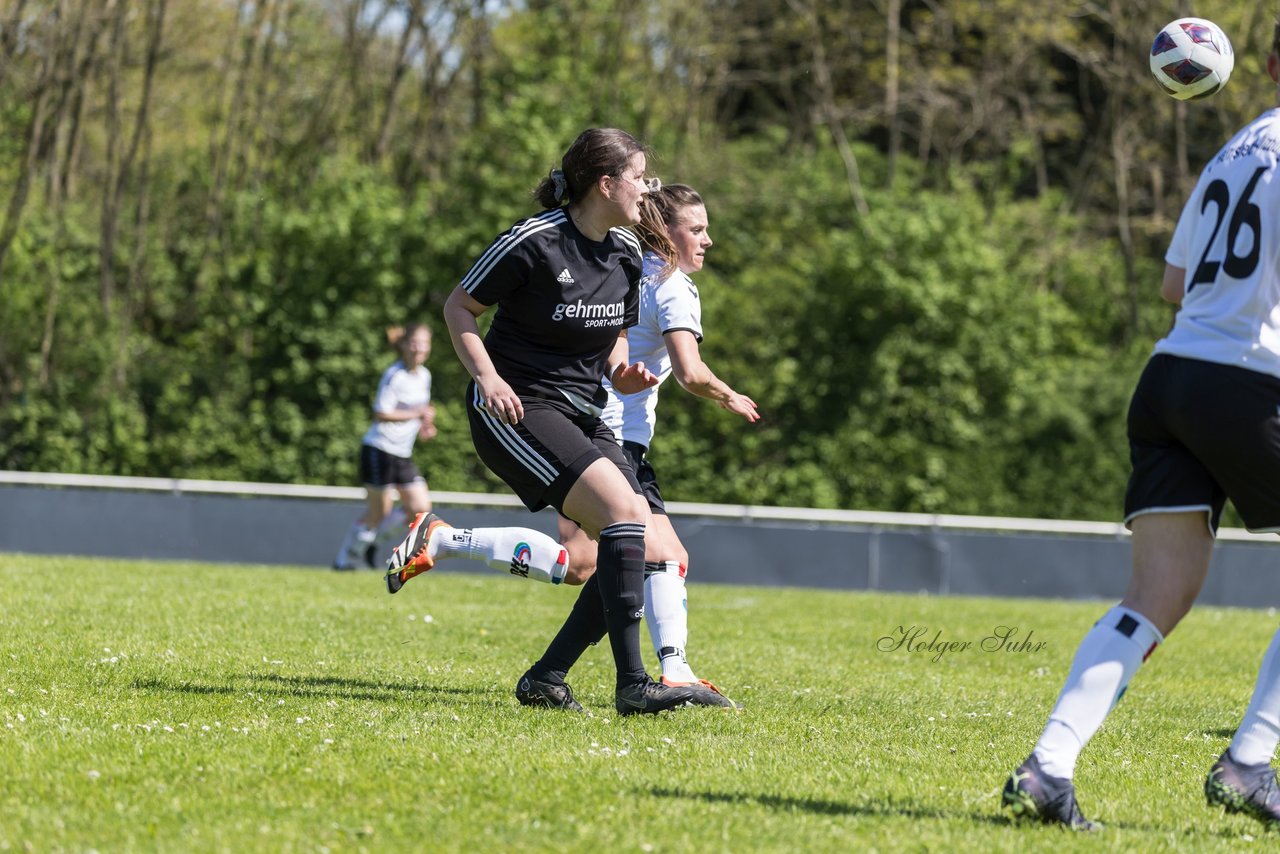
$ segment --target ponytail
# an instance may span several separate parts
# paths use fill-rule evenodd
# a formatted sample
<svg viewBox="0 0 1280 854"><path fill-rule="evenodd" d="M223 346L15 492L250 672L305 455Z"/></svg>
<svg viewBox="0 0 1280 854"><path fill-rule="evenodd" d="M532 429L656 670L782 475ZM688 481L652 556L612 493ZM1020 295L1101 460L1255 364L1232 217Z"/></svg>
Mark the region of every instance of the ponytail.
<svg viewBox="0 0 1280 854"><path fill-rule="evenodd" d="M634 227L645 249L659 256L665 263L658 277L664 280L673 274L677 268L679 259L678 251L669 236L667 226L661 208L654 200L658 194L648 193L641 197L639 208L642 220Z"/></svg>

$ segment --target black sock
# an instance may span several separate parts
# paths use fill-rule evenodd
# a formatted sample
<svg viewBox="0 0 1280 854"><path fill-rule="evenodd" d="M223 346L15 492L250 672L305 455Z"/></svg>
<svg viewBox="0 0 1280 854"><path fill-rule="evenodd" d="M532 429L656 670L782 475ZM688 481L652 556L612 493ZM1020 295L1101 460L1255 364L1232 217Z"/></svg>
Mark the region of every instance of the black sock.
<svg viewBox="0 0 1280 854"><path fill-rule="evenodd" d="M583 586L570 614L540 660L529 670L535 677L544 681L563 682L569 670L590 645L597 643L607 631L602 600L597 580L598 573L593 575Z"/></svg>
<svg viewBox="0 0 1280 854"><path fill-rule="evenodd" d="M640 523L616 523L603 529L600 534L596 575L604 607L604 617L615 661L618 688L646 681L648 677L640 650L639 628L644 606L644 525Z"/></svg>

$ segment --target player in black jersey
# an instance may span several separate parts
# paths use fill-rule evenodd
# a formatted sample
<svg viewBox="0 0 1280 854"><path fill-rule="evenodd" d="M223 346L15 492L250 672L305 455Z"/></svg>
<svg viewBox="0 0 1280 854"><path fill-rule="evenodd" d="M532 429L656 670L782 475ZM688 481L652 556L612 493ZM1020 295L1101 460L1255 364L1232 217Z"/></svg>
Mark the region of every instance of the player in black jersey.
<svg viewBox="0 0 1280 854"><path fill-rule="evenodd" d="M646 147L622 130L595 128L582 133L534 194L546 211L519 222L491 243L447 300L444 313L454 347L473 380L467 391L471 435L480 458L515 491L532 512L551 505L599 540L598 571L583 588L567 620L540 660L518 681L516 693L521 704L581 710L565 680L568 671L589 645L608 635L617 668L616 707L620 714L648 713L718 699L700 685L671 687L652 681L644 669L639 642L639 623L643 614L644 537L649 511L631 465L599 416L607 399L601 383L605 375L622 392L636 392L658 382L642 363L630 364L625 329L636 324L642 263L640 242L628 227L657 216L646 201ZM481 340L477 319L496 305L497 310L488 334Z"/></svg>

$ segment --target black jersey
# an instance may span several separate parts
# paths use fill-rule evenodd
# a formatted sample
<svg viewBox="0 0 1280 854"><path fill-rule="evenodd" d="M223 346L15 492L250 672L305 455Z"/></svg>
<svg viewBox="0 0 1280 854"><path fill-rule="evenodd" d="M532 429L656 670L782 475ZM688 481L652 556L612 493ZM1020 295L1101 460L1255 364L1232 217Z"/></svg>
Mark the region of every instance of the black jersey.
<svg viewBox="0 0 1280 854"><path fill-rule="evenodd" d="M484 343L498 373L514 390L556 395L565 390L603 407L607 397L601 386L608 357L621 331L638 323L642 262L639 240L627 229L615 228L598 244L582 235L562 208L524 219L496 239L462 280L461 287L481 304L499 306Z"/></svg>

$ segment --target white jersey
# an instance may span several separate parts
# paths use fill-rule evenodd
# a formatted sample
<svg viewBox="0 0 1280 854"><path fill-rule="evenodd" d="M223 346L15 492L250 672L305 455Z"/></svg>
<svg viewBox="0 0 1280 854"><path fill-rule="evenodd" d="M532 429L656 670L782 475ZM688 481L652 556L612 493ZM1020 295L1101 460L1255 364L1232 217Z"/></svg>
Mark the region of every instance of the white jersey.
<svg viewBox="0 0 1280 854"><path fill-rule="evenodd" d="M420 366L414 371L407 370L401 361L397 361L384 372L380 380L373 404L373 413L412 409L419 409L430 403L431 385L431 374L425 366ZM363 444L377 448L393 456L404 458L410 457L421 423L420 417L402 421L385 421L375 420L362 439Z"/></svg>
<svg viewBox="0 0 1280 854"><path fill-rule="evenodd" d="M648 370L658 377L659 384L636 393L623 395L616 392L606 378L605 385L609 398L603 416L604 421L621 441L632 441L649 448L655 431L658 388L672 372L672 365L664 337L666 333L679 330L690 331L700 343L702 339L701 306L697 288L687 274L677 270L664 280L659 279L665 263L657 256L648 252L644 258L640 292L639 323L627 331L630 363L643 362Z"/></svg>
<svg viewBox="0 0 1280 854"><path fill-rule="evenodd" d="M1280 108L1262 114L1228 141L1204 169L1180 217L1164 260L1186 270L1184 297L1172 331L1154 347L1156 352L1242 367L1280 377L1280 185L1276 168L1280 150Z"/></svg>

